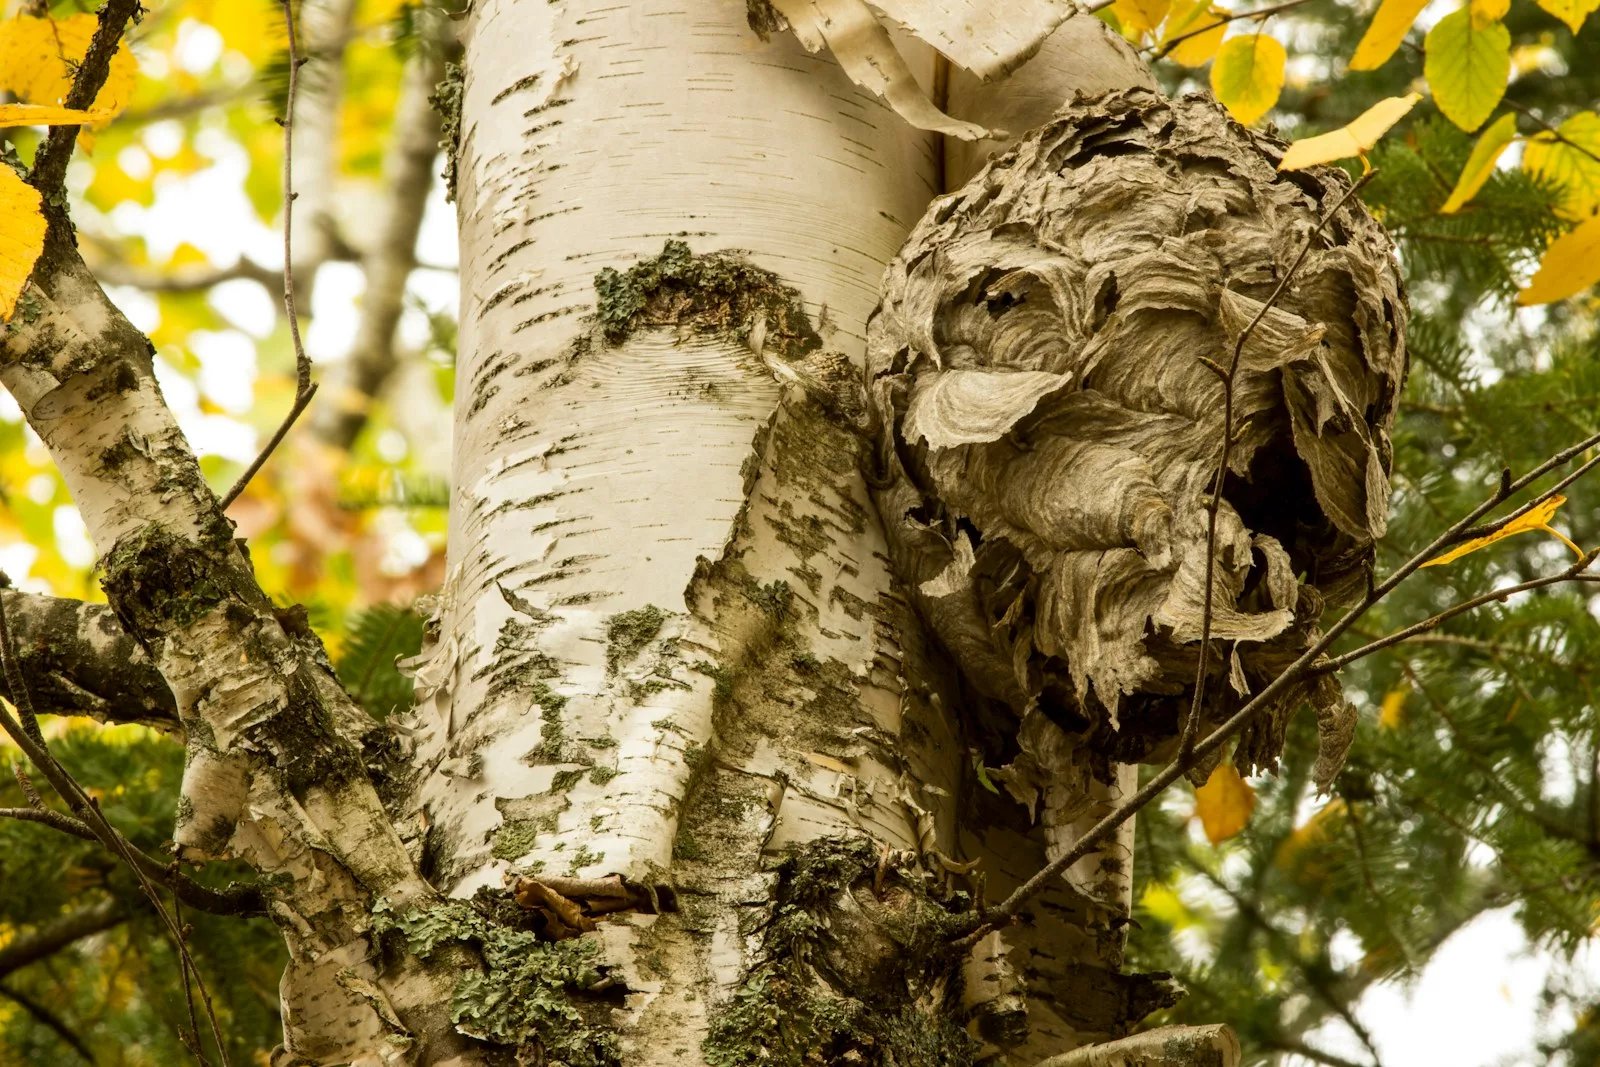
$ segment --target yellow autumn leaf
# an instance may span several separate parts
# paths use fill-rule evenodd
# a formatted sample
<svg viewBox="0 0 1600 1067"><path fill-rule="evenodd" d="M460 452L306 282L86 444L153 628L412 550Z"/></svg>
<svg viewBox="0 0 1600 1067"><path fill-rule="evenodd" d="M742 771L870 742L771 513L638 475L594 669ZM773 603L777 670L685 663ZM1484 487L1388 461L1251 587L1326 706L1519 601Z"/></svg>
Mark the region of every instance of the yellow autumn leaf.
<svg viewBox="0 0 1600 1067"><path fill-rule="evenodd" d="M1470 0L1469 9L1473 25L1479 28L1485 27L1492 23L1502 20L1510 10L1510 0Z"/></svg>
<svg viewBox="0 0 1600 1067"><path fill-rule="evenodd" d="M1552 534L1571 547L1582 558L1583 551L1548 524L1557 510L1567 499L1560 495L1553 495L1517 518L1503 525L1488 535L1465 542L1450 551L1423 564L1423 567L1446 564L1503 539L1523 532L1542 530Z"/></svg>
<svg viewBox="0 0 1600 1067"><path fill-rule="evenodd" d="M88 111L48 105L14 104L0 104L0 126L82 125L110 119L111 113L107 111Z"/></svg>
<svg viewBox="0 0 1600 1067"><path fill-rule="evenodd" d="M1276 102L1283 85L1287 55L1283 45L1271 36L1263 34L1245 34L1224 41L1211 67L1211 86L1217 98L1240 124L1251 125L1265 115Z"/></svg>
<svg viewBox="0 0 1600 1067"><path fill-rule="evenodd" d="M1339 831L1348 814L1348 806L1342 798L1333 798L1283 840L1275 854L1274 865L1285 872L1289 872L1298 884L1313 887L1325 880L1330 872L1325 860L1319 862L1318 853L1334 833Z"/></svg>
<svg viewBox="0 0 1600 1067"><path fill-rule="evenodd" d="M1504 94L1510 71L1510 35L1504 24L1475 25L1470 10L1462 9L1445 16L1428 33L1425 40L1424 73L1439 110L1460 128L1470 132L1481 126L1498 105Z"/></svg>
<svg viewBox="0 0 1600 1067"><path fill-rule="evenodd" d="M1398 48L1428 0L1383 0L1350 60L1348 68L1353 71L1373 70L1385 63Z"/></svg>
<svg viewBox="0 0 1600 1067"><path fill-rule="evenodd" d="M1226 29L1229 11L1206 0L1178 0L1168 17L1161 37L1164 44L1183 37L1166 55L1177 63L1190 67L1199 67L1213 59L1221 45Z"/></svg>
<svg viewBox="0 0 1600 1067"><path fill-rule="evenodd" d="M21 16L0 24L0 85L25 103L45 105L60 105L70 89L76 68L86 53L98 24L97 15L85 13L58 19ZM105 114L94 123L101 126L126 106L132 93L138 65L124 40L111 57L109 74L90 111Z"/></svg>
<svg viewBox="0 0 1600 1067"><path fill-rule="evenodd" d="M1401 118L1410 111L1421 98L1419 93L1410 93L1403 97L1391 97L1378 102L1344 127L1321 135L1300 140L1290 145L1278 167L1279 171L1294 170L1353 156L1365 157L1365 153Z"/></svg>
<svg viewBox="0 0 1600 1067"><path fill-rule="evenodd" d="M1166 16L1170 5L1170 0L1116 0L1112 7L1122 25L1141 34L1151 32L1159 25Z"/></svg>
<svg viewBox="0 0 1600 1067"><path fill-rule="evenodd" d="M9 321L44 244L46 225L38 192L28 185L8 167L0 166L0 321Z"/></svg>
<svg viewBox="0 0 1600 1067"><path fill-rule="evenodd" d="M1241 777L1232 764L1223 762L1213 771L1205 784L1195 790L1196 811L1208 840L1214 845L1239 833L1248 825L1255 803L1255 792Z"/></svg>
<svg viewBox="0 0 1600 1067"><path fill-rule="evenodd" d="M1396 688L1386 694L1381 705L1379 717L1379 724L1381 728L1391 730L1399 727L1403 720L1404 707L1408 693L1405 688Z"/></svg>
<svg viewBox="0 0 1600 1067"><path fill-rule="evenodd" d="M1554 241L1547 249L1537 271L1527 287L1518 294L1517 304L1525 306L1554 302L1579 293L1600 281L1600 215L1595 215Z"/></svg>
<svg viewBox="0 0 1600 1067"><path fill-rule="evenodd" d="M1576 219L1586 218L1600 208L1600 161L1594 157L1600 154L1600 115L1593 111L1584 111L1571 116L1557 128L1561 141L1546 132L1530 138L1524 153L1522 164L1525 170L1559 188L1562 194L1558 210L1565 217Z"/></svg>
<svg viewBox="0 0 1600 1067"><path fill-rule="evenodd" d="M1579 32L1588 16L1600 8L1600 0L1537 0L1540 7L1566 24L1575 35Z"/></svg>
<svg viewBox="0 0 1600 1067"><path fill-rule="evenodd" d="M1515 114L1507 113L1487 128L1475 144L1453 190L1440 209L1440 214L1452 214L1458 211L1476 195L1493 172L1500 157L1516 136Z"/></svg>
<svg viewBox="0 0 1600 1067"><path fill-rule="evenodd" d="M1181 930L1193 925L1197 919L1173 887L1164 883L1154 882L1147 886L1140 898L1140 907L1154 919L1176 930Z"/></svg>

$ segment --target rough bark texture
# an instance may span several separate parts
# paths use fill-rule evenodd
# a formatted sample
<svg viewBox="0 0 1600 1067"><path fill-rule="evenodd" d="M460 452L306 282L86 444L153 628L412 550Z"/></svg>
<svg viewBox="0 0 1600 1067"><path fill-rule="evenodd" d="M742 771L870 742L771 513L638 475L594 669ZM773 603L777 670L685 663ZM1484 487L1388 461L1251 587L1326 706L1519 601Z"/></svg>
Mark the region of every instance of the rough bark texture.
<svg viewBox="0 0 1600 1067"><path fill-rule="evenodd" d="M60 468L101 556L107 597L125 632L139 642L170 686L188 748L176 843L191 857L236 854L260 872L271 899L269 912L283 930L292 960L283 982L287 1057L320 1063L383 1063L417 1056L444 1062L463 1044L446 1015L447 991L469 955L427 964L402 952L385 960L374 950L369 909L382 897L425 904L435 893L416 873L380 804L363 748L374 724L341 689L303 616L277 612L254 578L245 548L236 541L155 382L149 344L106 298L57 223L29 284L35 310L12 321L5 335L0 376Z"/></svg>
<svg viewBox="0 0 1600 1067"><path fill-rule="evenodd" d="M1074 104L929 212L890 271L869 343L869 385L888 486L877 494L903 575L978 696L1013 716L990 721L987 743L1012 793L1031 806L1043 797L1046 822L1070 820L1091 804L1092 783L1117 785L1116 764L1167 758L1191 699L1202 627L1208 532L1206 497L1222 457L1223 382L1201 357L1227 368L1236 344L1349 180L1339 171L1277 174L1281 145L1240 128L1208 97L1169 101L1139 89ZM1243 345L1235 387L1235 438L1218 513L1211 635L1218 646L1201 725L1220 721L1304 647L1325 604L1361 590L1387 516L1388 436L1404 371L1404 300L1387 235L1354 201L1317 238L1292 282ZM1297 689L1245 731L1234 758L1244 771L1275 766L1288 713L1311 697L1324 727L1323 787L1337 770L1354 720L1329 680Z"/></svg>
<svg viewBox="0 0 1600 1067"><path fill-rule="evenodd" d="M177 710L170 688L144 649L124 629L109 606L6 590L0 593L21 671L28 682L30 697L38 714L89 715L103 722L138 722L170 729L178 726ZM15 701L4 679L0 677L0 696Z"/></svg>
<svg viewBox="0 0 1600 1067"><path fill-rule="evenodd" d="M1226 1034L1115 1044L1178 994L1163 975L1122 974L1132 843L1124 832L962 960L946 949L978 903L1007 894L1134 785L1134 763L1166 753L1197 659L1205 487L1219 460L1220 388L1196 357L1225 358L1343 179L1273 173L1274 144L1230 125L1214 105L1129 91L1075 104L909 228L939 190L948 155L939 136L911 128L863 84L940 130L933 53L895 40L860 0L784 0L801 40L760 0L481 2L468 13L464 72L440 86L464 251L449 575L415 671L419 706L383 735L338 686L303 618L274 611L158 393L147 344L104 298L58 226L30 290L38 312L8 331L0 375L58 461L102 556L112 611L168 683L190 749L177 842L192 854L239 854L261 871L290 948L282 1063L492 1063L959 1066L1003 1052L1022 1064L1098 1042L1103 1063L1227 1064ZM1388 428L1403 367L1403 305L1382 232L1356 206L1344 211L1241 353L1239 442L1223 490L1213 634L1229 648L1204 710L1215 718L1305 643L1323 602L1359 583L1383 523ZM1025 103L972 90L954 135L992 131L991 112L1028 117L1052 94L1144 83L1126 47L1085 18L1028 63L1040 32L1071 14L1057 0L1029 0L1016 20L915 0L883 6L980 72L1037 78ZM1287 704L1241 745L1241 763L1271 763ZM1316 695L1337 757L1341 704L1326 685ZM981 767L1001 767L1011 798L980 788ZM348 0L333 0L317 17L348 25ZM981 142L955 162L964 170L996 146Z"/></svg>

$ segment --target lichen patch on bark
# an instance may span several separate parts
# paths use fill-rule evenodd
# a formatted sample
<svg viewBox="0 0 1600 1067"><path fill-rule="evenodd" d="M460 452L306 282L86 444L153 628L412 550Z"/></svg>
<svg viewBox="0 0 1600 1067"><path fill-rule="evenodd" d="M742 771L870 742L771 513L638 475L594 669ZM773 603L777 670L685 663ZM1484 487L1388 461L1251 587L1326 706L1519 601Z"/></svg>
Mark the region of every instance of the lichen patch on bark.
<svg viewBox="0 0 1600 1067"><path fill-rule="evenodd" d="M697 255L682 240L668 239L660 255L638 262L623 272L608 267L596 274L597 318L608 344L621 344L635 329L645 326L690 328L727 334L760 352L769 347L784 359L796 360L822 347L822 341L805 311L798 291L782 283L777 276L730 252L715 252Z"/></svg>

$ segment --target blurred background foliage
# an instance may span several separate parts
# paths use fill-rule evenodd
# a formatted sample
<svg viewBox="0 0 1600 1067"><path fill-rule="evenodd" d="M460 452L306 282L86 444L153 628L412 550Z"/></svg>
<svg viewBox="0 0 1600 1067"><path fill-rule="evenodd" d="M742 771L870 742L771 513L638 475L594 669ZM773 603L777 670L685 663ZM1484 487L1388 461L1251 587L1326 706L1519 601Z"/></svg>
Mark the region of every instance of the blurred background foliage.
<svg viewBox="0 0 1600 1067"><path fill-rule="evenodd" d="M1229 1020L1240 1032L1250 1063L1381 1064L1380 1049L1354 1009L1375 983L1413 980L1451 935L1490 913L1508 910L1533 944L1553 955L1535 1042L1504 1063L1582 1067L1600 1063L1600 997L1588 951L1600 924L1600 625L1600 599L1583 588L1554 588L1511 598L1346 668L1341 681L1362 713L1357 740L1332 797L1316 797L1310 779L1315 723L1298 720L1279 777L1254 780L1255 807L1243 831L1214 845L1204 833L1191 796L1173 795L1139 822L1133 964L1177 973L1191 993L1167 1018L1175 1021ZM1554 451L1600 430L1600 347L1594 294L1540 308L1518 309L1512 302L1550 240L1571 226L1573 189L1519 169L1515 149L1464 210L1440 214L1475 142L1424 101L1370 156L1379 173L1362 196L1397 238L1412 305L1410 375L1396 432L1393 517L1378 556L1381 576L1490 493L1503 467L1521 474ZM1291 140L1344 125L1378 99L1421 88L1423 28L1456 5L1431 5L1394 58L1376 72L1349 72L1343 67L1370 19L1371 6L1313 0L1266 24L1290 46L1289 77L1272 119ZM1593 17L1581 39L1532 3L1517 0L1505 20L1513 39L1513 70L1504 105L1525 137L1597 107L1600 90ZM1523 534L1413 578L1365 618L1343 647L1352 647L1480 593L1551 573L1571 561L1571 550L1543 534ZM1555 524L1587 549L1600 544L1600 491L1580 480ZM1158 69L1172 89L1197 87L1198 73L1167 65ZM1494 988L1512 961L1486 957L1476 980Z"/></svg>
<svg viewBox="0 0 1600 1067"><path fill-rule="evenodd" d="M1559 588L1515 598L1347 669L1344 685L1363 713L1358 740L1333 797L1314 797L1309 776L1315 726L1302 718L1279 776L1250 781L1255 803L1239 833L1212 843L1186 786L1140 819L1131 966L1174 971L1191 991L1168 1019L1235 1024L1252 1063L1375 1064L1378 1055L1354 1008L1373 985L1415 977L1451 935L1487 913L1509 908L1532 941L1562 960L1586 947L1600 922L1599 600ZM437 179L437 119L417 107L449 59L447 20L440 8L393 0L309 0L301 19L311 63L298 122L309 134L297 153L296 277L323 388L313 414L231 509L266 588L286 602L305 602L347 685L379 717L410 698L392 663L422 639L413 601L442 581L456 288L453 216ZM281 112L286 66L280 8L267 0L161 0L130 35L141 74L130 109L80 150L68 180L84 255L156 347L163 387L217 489L229 486L293 401L293 364L280 304ZM1571 225L1570 189L1517 168L1515 147L1475 199L1457 214L1440 214L1473 143L1424 101L1371 155L1380 172L1364 197L1396 235L1413 303L1411 375L1395 440L1394 516L1379 569L1395 564L1482 498L1498 478L1600 428L1600 349L1594 295L1523 311L1511 302L1549 241ZM94 846L31 823L0 819L0 1064L138 1065L184 1063L185 1000L172 950L127 874ZM1228 32L1271 32L1290 47L1287 84L1269 120L1291 139L1340 127L1376 101L1419 86L1422 30L1455 5L1432 5L1395 57L1375 72L1344 69L1374 5L1311 0L1262 22L1241 19ZM0 565L26 590L101 599L84 527L46 453L7 398L0 399ZM151 729L55 719L47 725L59 755L134 842L157 852L170 831L182 768L182 747ZM277 1040L281 939L269 923L183 914L235 1063L263 1063ZM1507 17L1515 60L1507 99L1525 136L1600 104L1595 48L1528 0L1515 0ZM1568 549L1528 533L1413 579L1364 621L1358 641L1426 616L1453 601L1558 569ZM1545 1031L1515 1062L1583 1067L1600 1061L1600 993L1558 966L1545 993ZM1580 482L1556 522L1582 546L1600 545L1600 493ZM15 751L0 746L0 808L28 803ZM83 928L53 951L19 963L20 949L71 920ZM1173 91L1202 88L1204 73L1163 61L1157 71ZM26 161L40 131L0 130ZM241 873L221 866L193 873L218 886ZM48 7L60 18L89 8L72 0ZM4 17L43 8L9 2Z"/></svg>

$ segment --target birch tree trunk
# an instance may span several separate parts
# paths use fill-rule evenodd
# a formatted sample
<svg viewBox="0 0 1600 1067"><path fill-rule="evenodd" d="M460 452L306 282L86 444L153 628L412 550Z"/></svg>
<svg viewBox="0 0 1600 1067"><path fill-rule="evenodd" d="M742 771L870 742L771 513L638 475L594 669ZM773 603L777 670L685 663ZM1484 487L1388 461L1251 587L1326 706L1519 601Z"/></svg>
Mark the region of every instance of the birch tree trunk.
<svg viewBox="0 0 1600 1067"><path fill-rule="evenodd" d="M341 689L304 617L273 609L154 383L150 348L88 275L59 211L31 284L38 312L7 329L0 377L57 460L98 548L119 636L104 611L12 597L24 632L54 634L58 689L111 717L178 722L189 747L176 841L186 858L240 856L261 874L260 897L290 946L277 1064L856 1065L1114 1063L1233 1067L1239 1048L1223 1027L1127 1033L1179 994L1162 976L1122 972L1131 899L1131 821L1003 927L956 952L977 914L1059 856L1133 788L1136 761L1171 752L1188 677L1212 681L1211 722L1305 648L1326 597L1358 583L1384 521L1388 439L1404 358L1404 310L1383 231L1355 206L1313 252L1337 175L1277 179L1271 147L1201 100L1163 101L1125 43L1051 0L1018 5L1040 27L1067 19L1042 45L980 5L884 2L1003 83L969 81L857 0L481 0L464 19L464 60L438 88L461 231L461 310L449 569L415 673L418 706L381 729ZM1236 760L1270 765L1295 703L1317 704L1326 785L1353 728L1333 682L1323 678L1289 692L1243 736ZM1223 422L1220 386L1193 356L1232 345L1246 423ZM1089 93L953 197L934 199L1077 92ZM133 687L80 686L102 655L124 656ZM1303 260L1306 283L1271 308L1270 285ZM1201 632L1233 643L1227 667L1207 666ZM408 257L416 219L400 212L387 226ZM375 352L393 330L392 306L374 317ZM1064 481L1057 467L1101 470L1102 483ZM1071 230L1073 255L1038 251Z"/></svg>
<svg viewBox="0 0 1600 1067"><path fill-rule="evenodd" d="M959 684L898 583L861 468L870 466L859 389L866 328L884 268L944 181L944 138L915 128L787 33L758 36L759 12L738 1L476 5L466 25L454 176L461 230L462 302L449 576L419 660L411 831L423 874L459 899L511 888L549 934L597 943L614 1000L596 1057L632 1063L965 1062L1008 1045L1018 1064L1120 1033L1171 995L1157 980L1119 974L1130 883L1125 862L1105 885L1094 861L1015 929L990 936L967 962L946 957L942 932L974 894L1001 895L1038 868L1067 826L1032 827L1022 809L976 790ZM973 100L967 110L1041 121L1074 90L1148 83L1148 74L1097 22L1078 20L1042 59L1080 58L1071 75L1035 75L1027 103ZM902 44L922 86L932 89L946 75L932 51Z"/></svg>

